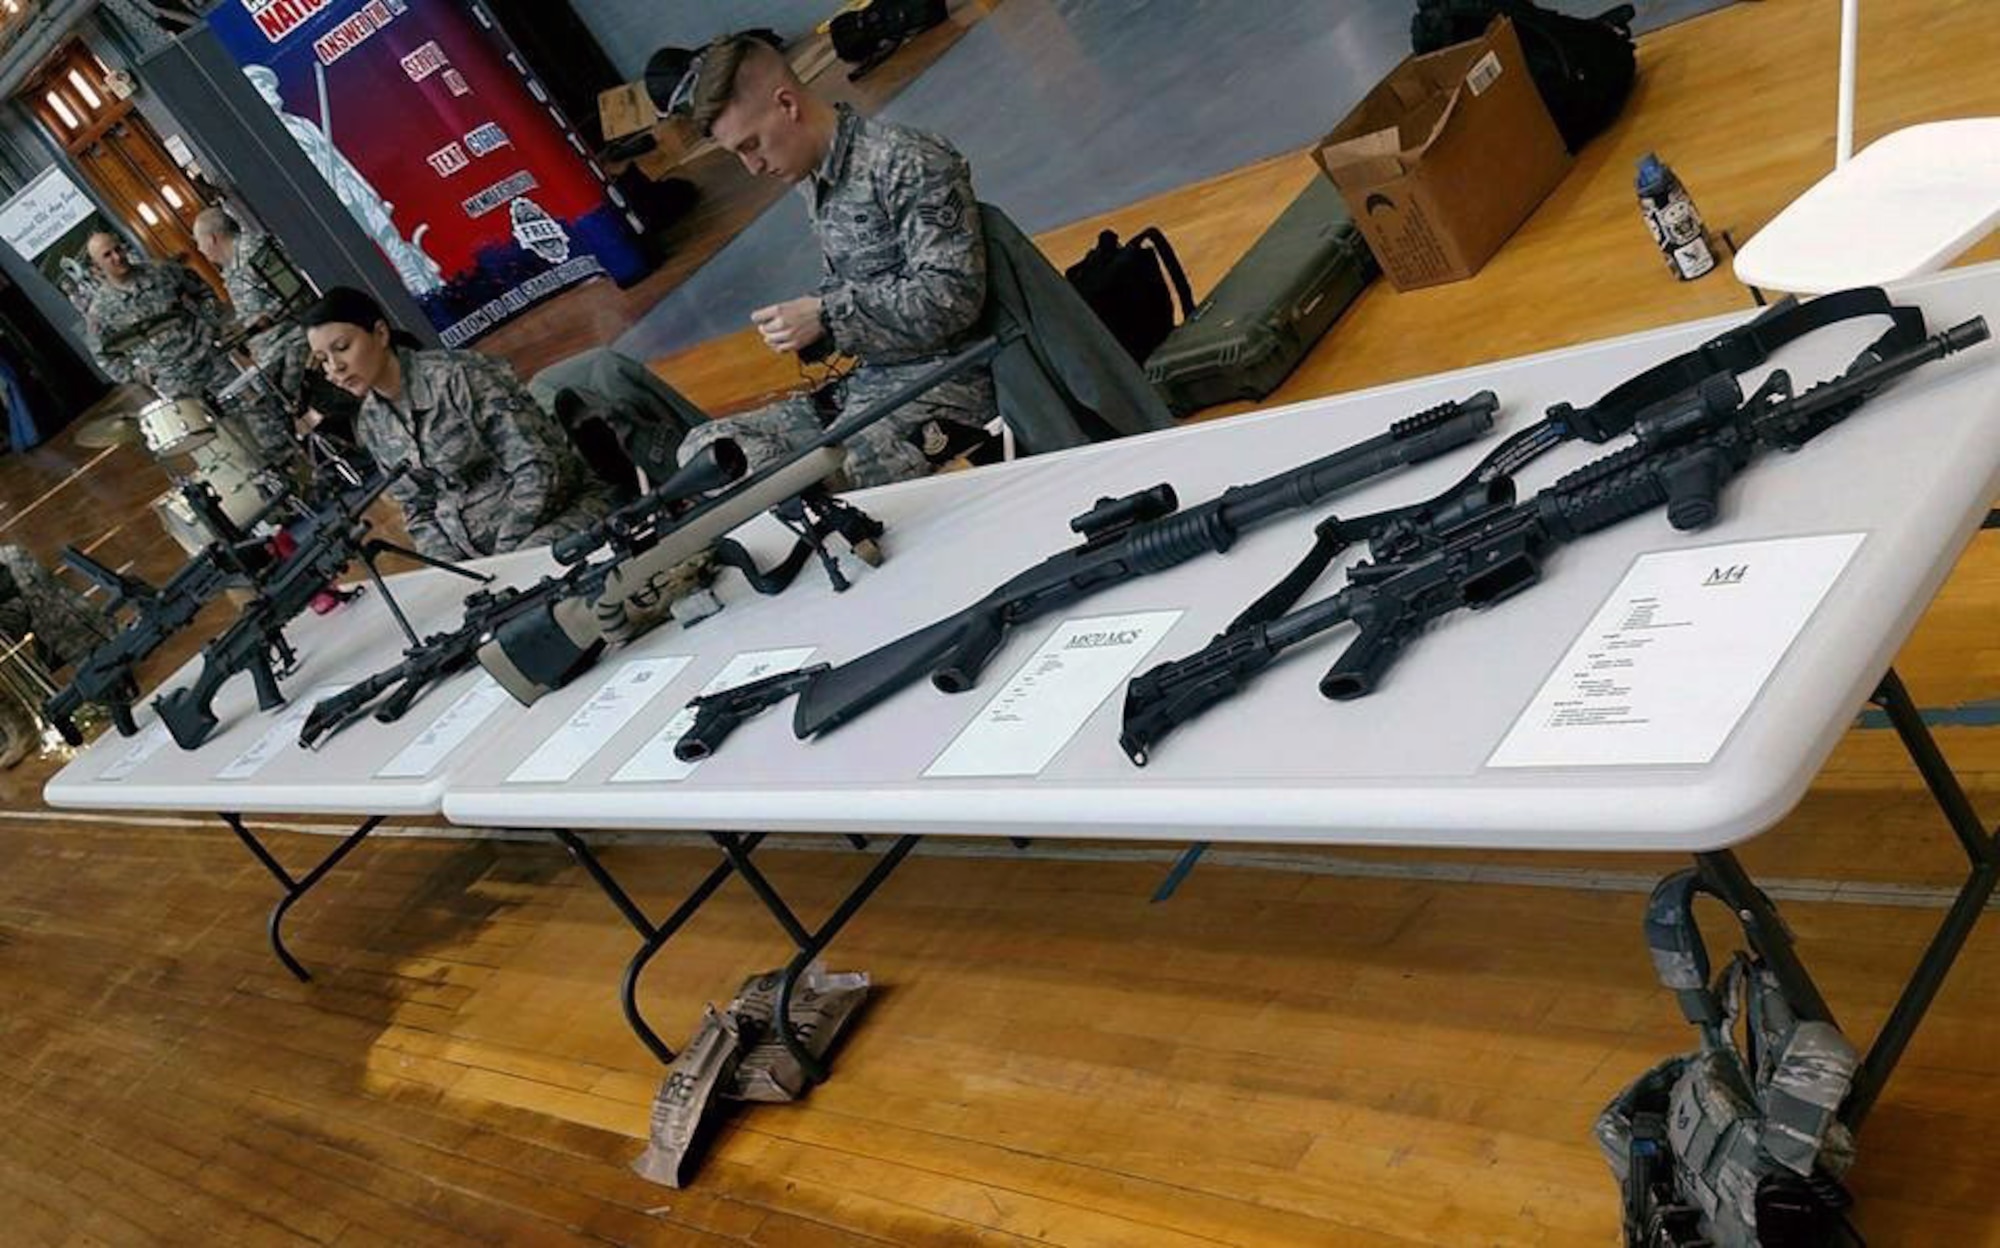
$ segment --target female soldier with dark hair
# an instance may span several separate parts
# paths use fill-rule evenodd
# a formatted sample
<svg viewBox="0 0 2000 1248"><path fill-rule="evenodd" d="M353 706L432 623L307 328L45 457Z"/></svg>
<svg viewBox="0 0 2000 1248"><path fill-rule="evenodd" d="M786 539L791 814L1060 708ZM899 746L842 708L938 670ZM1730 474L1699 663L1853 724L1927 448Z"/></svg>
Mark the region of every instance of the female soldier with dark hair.
<svg viewBox="0 0 2000 1248"><path fill-rule="evenodd" d="M412 541L421 553L445 559L471 559L550 543L602 519L611 505L607 488L591 473L553 418L541 410L505 363L469 350L421 350L415 340L391 327L376 300L359 290L333 287L303 315L309 344L330 382L362 400L354 431L361 446L381 466L410 468L388 491L403 508Z"/></svg>

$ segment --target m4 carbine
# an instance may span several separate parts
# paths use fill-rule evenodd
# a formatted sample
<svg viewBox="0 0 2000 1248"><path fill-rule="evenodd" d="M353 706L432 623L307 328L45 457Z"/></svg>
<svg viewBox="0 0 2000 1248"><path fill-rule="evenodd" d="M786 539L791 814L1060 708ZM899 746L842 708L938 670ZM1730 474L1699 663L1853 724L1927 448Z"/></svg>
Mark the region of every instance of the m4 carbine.
<svg viewBox="0 0 2000 1248"><path fill-rule="evenodd" d="M590 668L607 645L626 644L658 620L659 605L672 600L674 586L691 581L685 564L703 557L740 570L758 593L775 594L787 587L809 557L817 557L837 592L849 585L825 541L839 535L866 564L879 564L882 524L829 492L824 482L843 468L846 440L884 419L927 390L990 358L997 345L987 338L966 347L881 400L837 422L805 447L744 477L744 459L733 443L721 438L656 491L590 531L553 547L558 562L579 565L559 579L567 586L506 621L478 651L478 662L518 701L526 706ZM799 538L788 557L769 570L759 570L749 553L726 535L768 511ZM584 563L593 552L609 546L610 554L595 564Z"/></svg>
<svg viewBox="0 0 2000 1248"><path fill-rule="evenodd" d="M202 649L202 669L191 685L171 690L153 703L178 745L191 751L205 742L217 724L212 702L219 689L238 673L248 669L256 686L259 709L269 711L285 703L277 681L297 660L283 633L287 625L314 602L353 560L374 553L364 542L369 526L363 514L403 469L396 469L358 487L342 491L286 529L295 548L257 584L255 595L234 622Z"/></svg>
<svg viewBox="0 0 2000 1248"><path fill-rule="evenodd" d="M1359 632L1318 685L1325 698L1348 701L1371 693L1407 645L1432 621L1459 609L1489 608L1534 585L1550 552L1569 541L1662 506L1676 530L1702 529L1716 518L1720 488L1766 447L1795 450L1844 419L1886 382L1988 338L1985 322L1977 318L1925 339L1881 355L1868 351L1840 376L1796 395L1784 370L1775 371L1747 404L1733 375L1717 374L1684 398L1662 404L1634 421L1632 443L1576 471L1519 504L1507 488L1484 511L1456 516L1448 526L1395 526L1371 543L1371 558L1350 568L1346 587L1328 598L1277 617L1229 629L1195 654L1156 666L1130 681L1120 743L1133 763L1144 766L1156 744L1174 728L1234 694L1286 649L1346 622Z"/></svg>
<svg viewBox="0 0 2000 1248"><path fill-rule="evenodd" d="M284 494L267 505L245 526L238 527L222 511L219 498L207 483L189 482L180 490L211 533L213 541L158 589L136 577L124 575L72 547L64 549L63 561L107 593L106 612L113 615L129 606L131 614L117 634L76 662L70 681L47 700L43 711L71 745L82 745L83 737L74 717L87 703L105 707L119 732L129 737L138 731L132 709L140 695L135 669L172 635L189 624L206 604L228 589L249 587L274 561L267 540L247 533L291 498Z"/></svg>

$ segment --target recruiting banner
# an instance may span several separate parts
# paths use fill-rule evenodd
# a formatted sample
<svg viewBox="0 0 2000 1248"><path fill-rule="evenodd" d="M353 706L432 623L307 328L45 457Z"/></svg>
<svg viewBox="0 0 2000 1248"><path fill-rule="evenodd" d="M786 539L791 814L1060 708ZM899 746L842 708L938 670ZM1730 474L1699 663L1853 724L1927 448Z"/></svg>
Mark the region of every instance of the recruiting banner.
<svg viewBox="0 0 2000 1248"><path fill-rule="evenodd" d="M375 242L450 346L461 345L546 297L601 273L625 284L642 275L645 265L620 203L526 67L506 51L477 0L225 0L207 16L212 29L362 230Z"/></svg>

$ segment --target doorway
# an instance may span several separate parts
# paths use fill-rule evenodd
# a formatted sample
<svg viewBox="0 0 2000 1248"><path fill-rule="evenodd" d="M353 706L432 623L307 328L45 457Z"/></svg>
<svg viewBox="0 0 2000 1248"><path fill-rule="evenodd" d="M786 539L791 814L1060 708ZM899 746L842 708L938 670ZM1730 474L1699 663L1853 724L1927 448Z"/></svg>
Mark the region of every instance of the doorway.
<svg viewBox="0 0 2000 1248"><path fill-rule="evenodd" d="M195 247L191 224L207 203L145 117L107 86L108 69L82 41L71 41L31 81L20 97L75 163L78 171L156 260L185 262L226 298L220 273Z"/></svg>

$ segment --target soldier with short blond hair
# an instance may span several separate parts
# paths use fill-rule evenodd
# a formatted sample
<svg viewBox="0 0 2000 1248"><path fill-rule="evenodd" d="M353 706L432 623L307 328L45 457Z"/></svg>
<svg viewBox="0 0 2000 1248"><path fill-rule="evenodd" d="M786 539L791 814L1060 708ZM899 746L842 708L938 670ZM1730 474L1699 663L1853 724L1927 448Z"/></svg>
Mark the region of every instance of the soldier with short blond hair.
<svg viewBox="0 0 2000 1248"><path fill-rule="evenodd" d="M986 250L967 162L948 142L932 134L862 117L846 105L832 106L805 87L777 49L754 37L735 36L711 43L689 68L675 101L717 144L734 153L748 171L796 185L805 199L825 263L816 292L755 310L751 318L768 346L782 352L829 350L861 361L839 384L835 411L823 416L805 395L699 428L681 444L682 461L720 436L738 440L756 467L812 439L831 420L886 397L969 342L986 303ZM982 429L998 412L991 373L982 366L937 386L847 444L846 476L858 487L926 474L955 436Z"/></svg>

